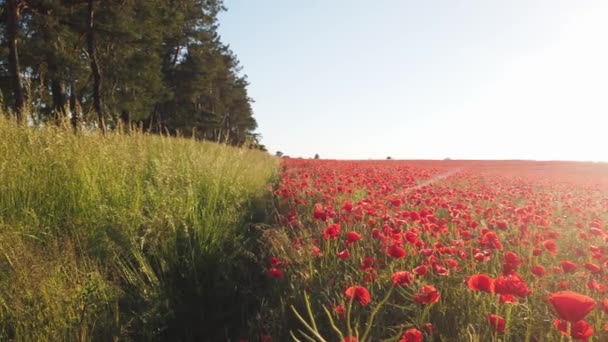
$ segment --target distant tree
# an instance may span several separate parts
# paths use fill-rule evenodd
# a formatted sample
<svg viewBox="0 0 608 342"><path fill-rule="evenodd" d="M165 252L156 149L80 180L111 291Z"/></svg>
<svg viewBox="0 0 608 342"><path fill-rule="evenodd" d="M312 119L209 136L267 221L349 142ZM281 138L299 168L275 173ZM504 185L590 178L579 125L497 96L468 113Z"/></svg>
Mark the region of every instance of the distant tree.
<svg viewBox="0 0 608 342"><path fill-rule="evenodd" d="M80 125L116 129L120 123L136 123L149 132L176 135L191 136L239 146L259 146L259 137L254 136L257 125L248 91L249 83L236 56L218 34L218 16L225 8L222 0L0 0L0 95L6 110L10 104L16 114L22 113L27 99L34 124L42 124L60 117L70 118L76 127ZM27 84L28 94L23 93Z"/></svg>
<svg viewBox="0 0 608 342"><path fill-rule="evenodd" d="M276 151L275 155L278 157L282 157L284 154L284 153L280 151Z"/></svg>
<svg viewBox="0 0 608 342"><path fill-rule="evenodd" d="M26 4L19 0L7 0L5 4L6 20L5 38L7 42L9 52L8 61L8 67L11 80L12 92L15 100L14 105L14 110L19 121L23 120L25 104L24 95L21 77L21 72L19 55L18 40L21 22L21 12L25 5Z"/></svg>
<svg viewBox="0 0 608 342"><path fill-rule="evenodd" d="M448 157L447 157L443 159L445 160L443 161L448 161L452 159Z"/></svg>
<svg viewBox="0 0 608 342"><path fill-rule="evenodd" d="M319 154L315 154L314 157L314 159L320 159L320 158Z"/></svg>
<svg viewBox="0 0 608 342"><path fill-rule="evenodd" d="M390 160L393 158L390 156L389 156L385 159Z"/></svg>

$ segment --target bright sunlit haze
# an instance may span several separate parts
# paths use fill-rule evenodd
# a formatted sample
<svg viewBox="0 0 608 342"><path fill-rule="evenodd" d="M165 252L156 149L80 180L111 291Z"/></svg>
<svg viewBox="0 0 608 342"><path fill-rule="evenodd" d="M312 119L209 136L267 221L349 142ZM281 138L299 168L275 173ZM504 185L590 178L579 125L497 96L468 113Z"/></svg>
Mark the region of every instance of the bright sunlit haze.
<svg viewBox="0 0 608 342"><path fill-rule="evenodd" d="M308 158L317 153L323 158L348 159L382 159L390 156L395 159L516 159L608 161L605 133L608 108L608 46L605 42L608 31L608 1L601 1L401 1L270 1L227 0L228 11L220 16L220 33L239 57L251 84L249 89L263 142L271 152L279 150L290 156Z"/></svg>

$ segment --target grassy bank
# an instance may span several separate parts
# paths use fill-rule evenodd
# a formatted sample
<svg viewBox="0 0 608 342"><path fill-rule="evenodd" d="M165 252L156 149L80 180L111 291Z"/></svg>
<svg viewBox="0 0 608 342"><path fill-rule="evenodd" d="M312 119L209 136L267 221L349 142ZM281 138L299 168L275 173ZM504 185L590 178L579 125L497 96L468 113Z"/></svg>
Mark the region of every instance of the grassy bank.
<svg viewBox="0 0 608 342"><path fill-rule="evenodd" d="M255 286L263 286L256 259L251 224L264 221L264 199L277 167L277 161L265 153L239 149L188 139L151 136L140 133L99 135L91 133L74 134L68 129L59 128L31 129L20 128L10 121L0 118L0 340L110 340L114 339L153 340L211 340L232 338L246 329L247 319L256 311Z"/></svg>

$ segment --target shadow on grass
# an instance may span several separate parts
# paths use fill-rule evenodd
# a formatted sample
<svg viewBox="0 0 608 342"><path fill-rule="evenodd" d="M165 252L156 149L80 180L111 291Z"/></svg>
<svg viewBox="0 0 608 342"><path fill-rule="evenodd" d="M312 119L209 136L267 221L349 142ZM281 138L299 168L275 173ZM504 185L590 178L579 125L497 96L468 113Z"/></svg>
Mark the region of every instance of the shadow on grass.
<svg viewBox="0 0 608 342"><path fill-rule="evenodd" d="M131 307L133 318L129 335L132 339L140 341L234 341L240 338L246 338L259 329L255 321L259 314L264 296L271 284L265 274L264 253L260 237L270 219L268 204L268 197L255 198L246 209L246 218L235 231L234 239L225 239L218 245L211 249L191 230L181 227L177 229L172 253L161 258L153 257L152 267L158 279L157 291L147 299L139 298L131 298L125 304Z"/></svg>

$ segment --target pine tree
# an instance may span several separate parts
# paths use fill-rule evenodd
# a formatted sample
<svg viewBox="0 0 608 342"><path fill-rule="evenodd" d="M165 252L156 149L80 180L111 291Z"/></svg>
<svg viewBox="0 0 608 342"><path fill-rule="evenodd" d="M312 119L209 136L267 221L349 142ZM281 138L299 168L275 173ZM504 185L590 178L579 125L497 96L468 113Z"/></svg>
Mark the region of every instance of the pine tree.
<svg viewBox="0 0 608 342"><path fill-rule="evenodd" d="M237 145L259 146L259 137L254 134L257 126L247 88L249 83L236 56L218 35L218 14L225 9L222 0L0 0L1 17L7 18L15 4L27 9L17 13L16 20L3 20L0 26L0 37L3 47L0 51L0 90L5 99L16 99L14 109L24 107L23 81L27 82L34 123L40 123L68 117L77 128L81 123L102 129L118 127L121 121L138 123L151 132L187 135ZM22 28L27 28L27 34L18 34Z"/></svg>

